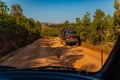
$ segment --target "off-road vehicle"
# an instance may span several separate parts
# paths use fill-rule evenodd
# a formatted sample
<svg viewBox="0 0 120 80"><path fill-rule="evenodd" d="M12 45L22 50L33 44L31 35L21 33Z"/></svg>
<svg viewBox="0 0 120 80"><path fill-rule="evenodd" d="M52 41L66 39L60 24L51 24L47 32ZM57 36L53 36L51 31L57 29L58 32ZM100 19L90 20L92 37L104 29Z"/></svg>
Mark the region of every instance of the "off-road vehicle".
<svg viewBox="0 0 120 80"><path fill-rule="evenodd" d="M80 37L76 35L76 31L75 28L69 27L64 27L66 28L62 28L60 32L60 36L61 42L63 45L76 45L74 44L79 45L80 45Z"/></svg>

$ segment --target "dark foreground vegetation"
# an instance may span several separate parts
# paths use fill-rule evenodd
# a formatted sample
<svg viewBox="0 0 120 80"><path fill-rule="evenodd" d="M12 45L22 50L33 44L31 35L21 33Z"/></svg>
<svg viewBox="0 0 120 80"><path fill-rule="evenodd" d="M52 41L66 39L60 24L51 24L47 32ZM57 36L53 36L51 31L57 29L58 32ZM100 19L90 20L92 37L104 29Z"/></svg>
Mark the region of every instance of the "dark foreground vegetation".
<svg viewBox="0 0 120 80"><path fill-rule="evenodd" d="M23 15L23 11L20 5L19 4L15 4L11 6L11 10L9 10L9 9L5 3L0 0L0 57L1 57L8 54L10 52L21 47L31 43L32 42L39 38L40 38L41 32L41 23L39 21L35 21L35 20L31 18L27 18Z"/></svg>

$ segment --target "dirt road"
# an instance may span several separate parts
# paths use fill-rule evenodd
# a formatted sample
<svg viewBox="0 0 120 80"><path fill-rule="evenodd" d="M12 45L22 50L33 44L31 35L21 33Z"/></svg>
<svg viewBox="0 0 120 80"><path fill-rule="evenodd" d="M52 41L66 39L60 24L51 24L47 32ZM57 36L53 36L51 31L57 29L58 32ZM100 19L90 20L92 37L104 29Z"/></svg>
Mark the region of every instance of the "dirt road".
<svg viewBox="0 0 120 80"><path fill-rule="evenodd" d="M54 38L50 37L46 37L41 39L40 39L31 44L27 46L17 50L4 57L5 59L2 61L1 61L0 65L14 66L20 68L34 67L51 66L58 66L73 67L79 69L86 69L90 71L98 71L101 67L101 62L100 53L96 51L91 50L84 47L78 46L63 46L61 43L59 38L57 37ZM107 59L107 55L104 55L104 62Z"/></svg>

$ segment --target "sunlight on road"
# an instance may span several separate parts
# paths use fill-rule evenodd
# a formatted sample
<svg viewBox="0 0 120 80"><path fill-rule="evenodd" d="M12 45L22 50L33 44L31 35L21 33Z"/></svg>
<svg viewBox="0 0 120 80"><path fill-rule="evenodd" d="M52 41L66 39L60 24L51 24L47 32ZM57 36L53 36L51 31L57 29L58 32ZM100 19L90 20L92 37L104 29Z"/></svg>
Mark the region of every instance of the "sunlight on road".
<svg viewBox="0 0 120 80"><path fill-rule="evenodd" d="M20 68L35 67L52 66L58 66L71 67L79 69L86 69L86 70L94 72L99 70L101 67L101 65L100 52L95 51L85 48L81 46L63 46L60 41L60 38L58 37L47 37L49 38L44 38L40 39L29 45L25 47L21 50L15 51L14 55L13 55L3 62L2 61L1 65L5 65L18 67ZM104 58L104 63L107 58L107 55L105 55Z"/></svg>

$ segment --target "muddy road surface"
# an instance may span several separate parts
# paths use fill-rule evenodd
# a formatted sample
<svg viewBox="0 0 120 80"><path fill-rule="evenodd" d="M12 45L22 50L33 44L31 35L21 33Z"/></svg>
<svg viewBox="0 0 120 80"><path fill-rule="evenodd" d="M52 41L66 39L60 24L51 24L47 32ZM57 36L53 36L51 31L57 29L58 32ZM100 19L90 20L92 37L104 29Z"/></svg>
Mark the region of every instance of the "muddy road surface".
<svg viewBox="0 0 120 80"><path fill-rule="evenodd" d="M11 66L17 67L20 68L25 68L36 67L51 66L55 66L70 67L80 69L86 69L90 71L98 71L101 67L101 57L100 52L95 51L81 46L63 46L60 41L59 37L46 37L39 39L31 44L22 48L19 49L2 58L0 62L0 65ZM106 53L104 56L104 62L106 61L107 57Z"/></svg>

